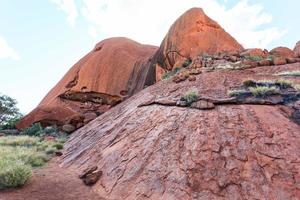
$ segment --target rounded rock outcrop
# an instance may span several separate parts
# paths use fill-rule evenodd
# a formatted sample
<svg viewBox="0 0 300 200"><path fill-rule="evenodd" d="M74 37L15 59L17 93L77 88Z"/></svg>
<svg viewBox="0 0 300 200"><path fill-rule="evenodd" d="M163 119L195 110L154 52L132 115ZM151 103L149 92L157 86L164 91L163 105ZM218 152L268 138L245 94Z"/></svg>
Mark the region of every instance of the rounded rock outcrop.
<svg viewBox="0 0 300 200"><path fill-rule="evenodd" d="M213 54L226 51L226 52L230 52L242 50L244 48L231 36L216 22L207 16L201 8L192 8L183 14L171 27L164 39L158 51L154 57L154 62L156 62L165 69L170 70L175 66L179 66L183 64L187 59L191 60L198 55L203 53L208 54Z"/></svg>
<svg viewBox="0 0 300 200"><path fill-rule="evenodd" d="M98 43L91 52L78 61L50 91L42 100L36 109L23 118L16 126L20 129L25 128L36 122L63 124L67 118L77 113L83 114L92 111L99 115L123 99L127 94L128 87L135 84L131 79L132 75L138 71L144 70L146 75L148 69L145 68L145 64L148 60L155 52L158 48L153 46L140 44L127 38L118 37L120 38L112 38L104 40ZM144 87L145 77L139 80L139 87L135 90L138 91ZM155 73L152 78L155 80Z"/></svg>

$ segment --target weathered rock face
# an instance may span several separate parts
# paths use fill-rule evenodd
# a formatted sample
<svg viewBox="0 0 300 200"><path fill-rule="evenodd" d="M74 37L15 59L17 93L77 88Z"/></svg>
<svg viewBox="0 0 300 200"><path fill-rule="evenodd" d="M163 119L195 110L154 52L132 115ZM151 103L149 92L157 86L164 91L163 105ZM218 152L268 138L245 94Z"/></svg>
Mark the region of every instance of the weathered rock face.
<svg viewBox="0 0 300 200"><path fill-rule="evenodd" d="M145 89L110 110L73 134L65 146L63 157L62 166L77 170L78 174L96 165L103 174L92 188L104 199L170 199L174 200L211 199L259 199L263 200L300 199L300 126L298 122L300 105L299 99L293 90L293 99L288 97L283 101L277 101L277 94L265 99L255 98L250 101L237 101L233 98L229 98L228 91L240 87L245 79L262 80L276 80L286 78L275 75L280 72L293 71L299 69L300 63L287 65L258 67L243 70L217 69L209 72L195 73L196 81L190 81L186 80L176 84L172 80L162 81ZM186 92L191 90L197 91L199 95L197 103L192 103L190 107L177 103ZM300 84L300 80L295 77L287 78L295 84Z"/></svg>
<svg viewBox="0 0 300 200"><path fill-rule="evenodd" d="M294 47L294 52L295 56L300 58L300 42L299 40L296 44L295 49Z"/></svg>
<svg viewBox="0 0 300 200"><path fill-rule="evenodd" d="M18 128L23 128L28 126L35 122L51 123L52 121L61 123L69 117L77 113L83 114L92 111L98 114L103 112L122 100L127 95L129 87L134 87L136 92L142 89L147 77L155 82L155 72L148 76L148 69L146 64L149 58L153 55L157 48L153 46L146 45L142 45L136 42L126 38L111 38L103 41L97 44L94 49L73 66L59 82L45 97L36 109L28 115L18 124ZM139 79L138 86L135 85L137 81L131 80L135 71L140 71L146 75Z"/></svg>
<svg viewBox="0 0 300 200"><path fill-rule="evenodd" d="M269 52L273 55L278 57L289 58L293 58L294 56L294 52L290 49L286 47L277 47L273 49Z"/></svg>
<svg viewBox="0 0 300 200"><path fill-rule="evenodd" d="M192 59L196 56L202 53L213 54L224 51L237 51L242 49L242 46L222 28L219 24L208 17L201 8L192 8L182 15L172 26L163 41L159 49L154 58L154 62L158 63L164 68L170 70L175 66L181 66L185 60Z"/></svg>

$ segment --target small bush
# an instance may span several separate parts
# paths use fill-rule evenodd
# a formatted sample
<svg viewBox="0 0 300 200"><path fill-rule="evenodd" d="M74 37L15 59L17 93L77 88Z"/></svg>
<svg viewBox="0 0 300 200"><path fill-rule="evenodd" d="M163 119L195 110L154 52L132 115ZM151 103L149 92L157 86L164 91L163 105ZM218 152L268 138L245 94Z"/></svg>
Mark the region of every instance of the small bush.
<svg viewBox="0 0 300 200"><path fill-rule="evenodd" d="M298 70L296 71L289 71L281 72L275 75L280 76L300 76L300 71Z"/></svg>
<svg viewBox="0 0 300 200"><path fill-rule="evenodd" d="M197 101L198 99L198 93L195 91L189 91L180 99L182 100L186 102L186 103L190 105L192 103Z"/></svg>
<svg viewBox="0 0 300 200"><path fill-rule="evenodd" d="M263 60L264 59L260 56L249 56L248 59L252 61L258 62Z"/></svg>
<svg viewBox="0 0 300 200"><path fill-rule="evenodd" d="M252 87L256 86L256 82L253 80L252 80L248 79L250 80L245 80L243 81L243 85L246 87Z"/></svg>
<svg viewBox="0 0 300 200"><path fill-rule="evenodd" d="M20 136L7 136L5 137L1 137L0 140L0 145L18 146L36 146L40 139L38 137Z"/></svg>
<svg viewBox="0 0 300 200"><path fill-rule="evenodd" d="M192 62L192 60L188 59L186 60L185 60L182 66L183 67L185 68L189 66Z"/></svg>
<svg viewBox="0 0 300 200"><path fill-rule="evenodd" d="M24 185L29 179L32 175L31 169L30 166L26 165L22 162L15 162L10 160L2 159L0 161L0 189L10 188L14 187L18 187Z"/></svg>
<svg viewBox="0 0 300 200"><path fill-rule="evenodd" d="M6 146L2 146L0 150L0 155L1 159L9 160L17 162L21 161L22 162L27 165L29 165L33 167L36 167L44 165L47 160L48 162L48 158L43 152L39 152L34 148L20 147Z"/></svg>
<svg viewBox="0 0 300 200"><path fill-rule="evenodd" d="M171 77L175 75L179 72L180 72L181 69L179 67L175 67L172 71L164 73L162 76L162 80L167 80Z"/></svg>
<svg viewBox="0 0 300 200"><path fill-rule="evenodd" d="M277 91L276 87L275 87L259 86L257 87L250 87L249 89L253 96L258 97L265 97L271 95L277 94L278 93L278 89Z"/></svg>
<svg viewBox="0 0 300 200"><path fill-rule="evenodd" d="M36 123L34 124L30 127L23 130L22 129L21 135L36 136L40 136L44 134L43 128L42 127L40 123Z"/></svg>
<svg viewBox="0 0 300 200"><path fill-rule="evenodd" d="M54 154L57 150L55 147L49 147L45 150L46 154L50 155Z"/></svg>
<svg viewBox="0 0 300 200"><path fill-rule="evenodd" d="M245 94L246 93L248 92L244 90L232 90L228 92L228 95L231 97L237 97Z"/></svg>
<svg viewBox="0 0 300 200"><path fill-rule="evenodd" d="M63 144L59 143L56 143L51 146L55 148L58 150L64 149L63 148Z"/></svg>
<svg viewBox="0 0 300 200"><path fill-rule="evenodd" d="M275 81L275 85L279 87L281 89L285 89L290 88L294 85L293 84L291 81L280 79L282 80L277 80Z"/></svg>
<svg viewBox="0 0 300 200"><path fill-rule="evenodd" d="M271 55L270 54L267 58L267 60L272 62L273 60L273 56Z"/></svg>

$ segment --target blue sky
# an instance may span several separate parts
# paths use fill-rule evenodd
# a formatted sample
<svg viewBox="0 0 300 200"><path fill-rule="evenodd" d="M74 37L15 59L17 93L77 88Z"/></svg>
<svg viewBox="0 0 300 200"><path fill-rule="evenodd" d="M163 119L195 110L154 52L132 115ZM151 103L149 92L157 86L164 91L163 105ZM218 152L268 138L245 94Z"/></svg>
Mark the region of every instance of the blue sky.
<svg viewBox="0 0 300 200"><path fill-rule="evenodd" d="M270 49L277 46L285 46L293 48L295 43L300 39L300 26L298 26L300 15L299 9L300 1L296 0L275 1L267 0L262 1L256 0L241 1L233 0L164 0L77 0L0 0L0 93L7 94L18 100L21 111L26 113L33 109L53 86L57 83L71 66L92 49L96 42L112 36L126 36L143 43L158 45L163 38L172 22L187 9L191 7L202 7L209 16L217 21L242 44L246 47L258 47Z"/></svg>

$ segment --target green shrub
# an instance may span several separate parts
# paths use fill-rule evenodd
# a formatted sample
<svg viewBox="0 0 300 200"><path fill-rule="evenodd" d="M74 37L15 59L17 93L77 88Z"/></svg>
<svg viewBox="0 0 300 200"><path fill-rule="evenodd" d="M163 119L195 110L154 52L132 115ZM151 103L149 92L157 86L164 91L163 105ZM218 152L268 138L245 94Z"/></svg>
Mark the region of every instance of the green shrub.
<svg viewBox="0 0 300 200"><path fill-rule="evenodd" d="M192 60L190 59L186 59L188 60L185 60L182 66L183 67L185 68L189 66L192 62Z"/></svg>
<svg viewBox="0 0 300 200"><path fill-rule="evenodd" d="M253 96L258 97L265 97L271 95L278 94L278 91L276 87L259 86L258 86L256 87L250 87L249 89Z"/></svg>
<svg viewBox="0 0 300 200"><path fill-rule="evenodd" d="M189 105L192 103L197 101L198 99L198 93L195 91L189 91L180 99L184 101Z"/></svg>
<svg viewBox="0 0 300 200"><path fill-rule="evenodd" d="M8 188L17 187L24 185L29 179L32 175L31 169L30 166L26 165L22 162L18 161L18 163L10 160L0 158L0 189Z"/></svg>
<svg viewBox="0 0 300 200"><path fill-rule="evenodd" d="M44 133L43 129L40 123L36 123L34 124L30 127L26 128L27 129L22 130L21 135L36 136L42 136Z"/></svg>
<svg viewBox="0 0 300 200"><path fill-rule="evenodd" d="M258 62L263 60L264 59L260 56L249 56L248 59L252 61Z"/></svg>
<svg viewBox="0 0 300 200"><path fill-rule="evenodd" d="M271 55L270 54L267 58L267 60L272 62L273 60L273 56Z"/></svg>
<svg viewBox="0 0 300 200"><path fill-rule="evenodd" d="M244 90L232 90L228 92L228 95L232 97L237 97L245 94L246 93L248 92Z"/></svg>
<svg viewBox="0 0 300 200"><path fill-rule="evenodd" d="M49 147L45 150L46 154L50 155L54 154L57 150L55 147Z"/></svg>
<svg viewBox="0 0 300 200"><path fill-rule="evenodd" d="M63 144L59 143L56 143L51 146L55 148L58 150L64 149L63 148Z"/></svg>
<svg viewBox="0 0 300 200"><path fill-rule="evenodd" d="M245 80L243 81L243 85L246 87L252 87L256 86L256 82L253 80L252 80L248 79L250 80Z"/></svg>
<svg viewBox="0 0 300 200"><path fill-rule="evenodd" d="M0 137L0 145L18 146L36 146L40 139L38 137L22 136L7 136L5 137Z"/></svg>
<svg viewBox="0 0 300 200"><path fill-rule="evenodd" d="M48 158L45 153L41 152L39 152L34 148L29 148L17 146L16 147L10 146L4 146L0 148L0 159L9 160L16 162L18 162L20 161L27 165L29 165L33 167L36 167L44 165L47 160L48 162Z"/></svg>
<svg viewBox="0 0 300 200"><path fill-rule="evenodd" d="M300 71L298 70L294 71L286 71L275 74L278 76L300 76Z"/></svg>
<svg viewBox="0 0 300 200"><path fill-rule="evenodd" d="M279 79L281 80L276 80L275 83L275 85L279 87L280 89L284 89L291 88L293 86L293 82L287 80Z"/></svg>
<svg viewBox="0 0 300 200"><path fill-rule="evenodd" d="M175 75L179 72L180 72L181 68L177 67L175 67L172 71L164 73L162 76L162 80L167 80L171 77Z"/></svg>

